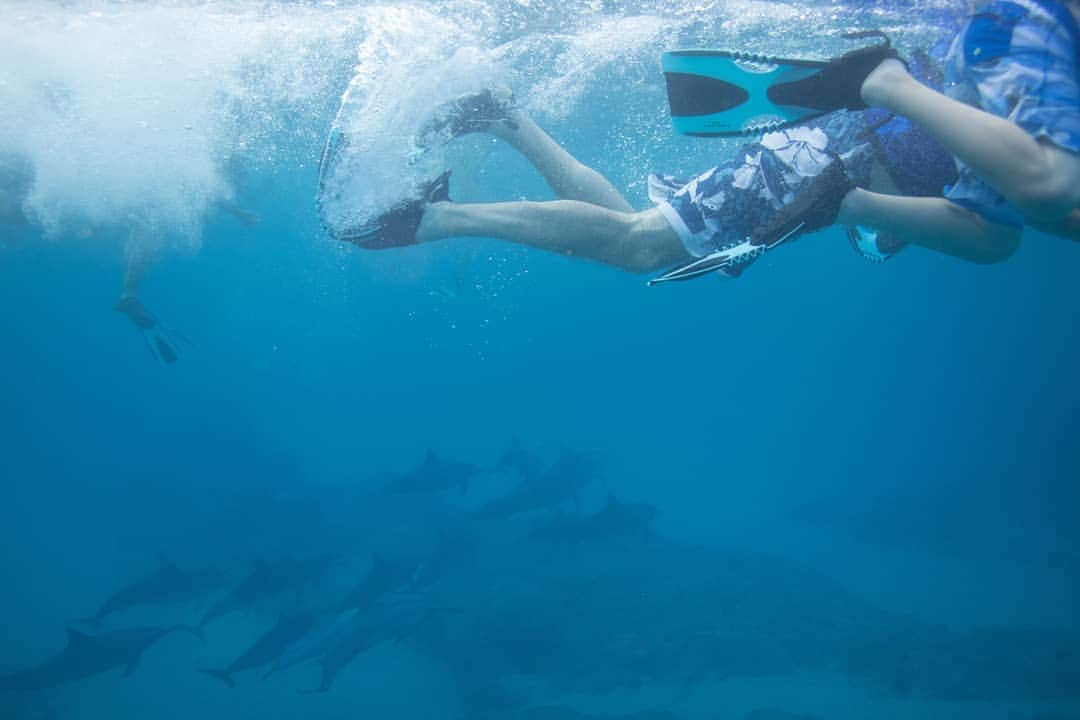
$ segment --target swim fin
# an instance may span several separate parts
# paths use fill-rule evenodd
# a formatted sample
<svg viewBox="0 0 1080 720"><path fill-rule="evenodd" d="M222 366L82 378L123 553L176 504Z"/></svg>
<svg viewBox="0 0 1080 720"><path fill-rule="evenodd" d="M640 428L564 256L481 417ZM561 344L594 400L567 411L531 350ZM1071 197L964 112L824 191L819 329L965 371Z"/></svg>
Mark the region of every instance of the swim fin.
<svg viewBox="0 0 1080 720"><path fill-rule="evenodd" d="M429 203L449 201L449 179L452 171L446 171L437 177L423 184L418 196L400 202L369 224L348 229L337 235L337 239L353 243L365 249L383 249L406 246L416 244L416 234L426 207Z"/></svg>
<svg viewBox="0 0 1080 720"><path fill-rule="evenodd" d="M167 328L161 324L157 317L146 308L136 296L124 296L117 301L114 309L128 317L140 332L147 347L153 357L165 364L173 364L178 360L182 342L190 346L191 342L181 334Z"/></svg>
<svg viewBox="0 0 1080 720"><path fill-rule="evenodd" d="M727 137L767 132L790 126L839 109L862 109L866 107L861 98L861 86L867 75L885 59L899 57L886 35L878 30L845 34L846 39L881 38L882 42L852 51L830 61L787 59L719 50L679 50L662 53L662 64L673 122L677 133L699 137Z"/></svg>

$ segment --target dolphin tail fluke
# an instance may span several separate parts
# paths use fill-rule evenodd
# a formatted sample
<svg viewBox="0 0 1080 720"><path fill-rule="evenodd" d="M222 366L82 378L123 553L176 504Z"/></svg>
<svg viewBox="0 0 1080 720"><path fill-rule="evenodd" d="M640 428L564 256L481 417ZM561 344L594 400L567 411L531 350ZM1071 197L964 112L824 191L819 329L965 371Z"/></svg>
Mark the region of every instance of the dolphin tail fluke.
<svg viewBox="0 0 1080 720"><path fill-rule="evenodd" d="M235 687L235 683L229 672L225 670L201 669L200 672L217 679L223 682L227 687L231 689Z"/></svg>

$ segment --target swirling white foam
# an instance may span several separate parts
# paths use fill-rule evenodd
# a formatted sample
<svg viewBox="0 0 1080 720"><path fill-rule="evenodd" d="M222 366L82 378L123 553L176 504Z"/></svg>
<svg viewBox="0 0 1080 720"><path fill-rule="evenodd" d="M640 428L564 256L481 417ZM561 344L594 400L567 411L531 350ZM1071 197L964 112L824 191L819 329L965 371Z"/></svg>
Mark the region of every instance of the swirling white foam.
<svg viewBox="0 0 1080 720"><path fill-rule="evenodd" d="M313 214L314 164L338 100L352 76L348 107L342 117L351 139L345 171L334 177L348 203L337 211L357 219L382 210L442 168L448 158L438 150L418 156L413 138L435 105L452 97L498 83L508 84L526 108L555 123L590 115L580 102L591 92L614 83L627 102L646 97L662 108L662 82L657 65L658 52L673 46L739 46L774 54L822 54L821 40L856 26L881 26L915 42L928 26L910 22L922 10L943 12L951 3L900 3L891 12L859 2L844 8L831 1L786 4L756 0L662 2L658 0L531 2L504 0L445 0L433 3L319 3L167 1L136 3L78 0L57 4L26 0L7 0L0 29L0 155L24 157L33 171L28 195L20 200L26 215L57 240L85 226L123 228L137 222L159 227L187 247L197 247L206 214L236 196L237 166L249 173L308 173L313 187L296 205ZM658 112L648 135L615 143L628 149L670 134ZM839 40L828 46L826 55L845 46ZM640 124L611 129L641 132Z"/></svg>

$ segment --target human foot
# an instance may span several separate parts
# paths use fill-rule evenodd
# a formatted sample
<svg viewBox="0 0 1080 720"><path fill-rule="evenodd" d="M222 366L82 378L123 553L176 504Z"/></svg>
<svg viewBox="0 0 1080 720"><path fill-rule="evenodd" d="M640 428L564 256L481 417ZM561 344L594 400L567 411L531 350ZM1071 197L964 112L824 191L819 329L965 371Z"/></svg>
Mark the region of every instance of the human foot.
<svg viewBox="0 0 1080 720"><path fill-rule="evenodd" d="M887 58L868 74L861 87L860 94L866 105L872 107L889 108L891 95L896 87L911 79L906 65L900 59Z"/></svg>
<svg viewBox="0 0 1080 720"><path fill-rule="evenodd" d="M157 324L157 320L145 307L137 297L132 295L124 295L119 298L114 306L115 310L127 316L138 329L145 330L152 330Z"/></svg>
<svg viewBox="0 0 1080 720"><path fill-rule="evenodd" d="M518 125L514 117L516 109L512 92L508 88L502 87L465 95L437 107L433 113L432 118L423 126L418 134L418 144L425 147L448 141L465 134L477 132L486 132L498 126L504 126L509 129L516 129Z"/></svg>
<svg viewBox="0 0 1080 720"><path fill-rule="evenodd" d="M349 231L338 238L368 249L383 249L413 245L421 241L418 231L427 207L432 203L449 201L449 184L450 170L422 186L420 195L397 204L368 225Z"/></svg>

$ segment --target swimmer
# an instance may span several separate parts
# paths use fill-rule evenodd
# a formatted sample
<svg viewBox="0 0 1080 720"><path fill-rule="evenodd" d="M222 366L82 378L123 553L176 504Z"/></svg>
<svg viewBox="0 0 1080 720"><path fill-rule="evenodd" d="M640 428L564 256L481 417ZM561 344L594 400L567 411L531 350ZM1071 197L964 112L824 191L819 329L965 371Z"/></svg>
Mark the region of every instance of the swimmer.
<svg viewBox="0 0 1080 720"><path fill-rule="evenodd" d="M590 259L635 273L650 273L675 264L677 268L656 280L686 279L713 272L736 278L763 253L798 233L831 225L842 201L856 185L876 192L940 196L944 186L955 178L950 156L937 143L908 123L898 126L885 118L870 122L864 113L834 113L802 126L771 133L741 148L731 159L687 181L655 175L648 180L654 207L638 212L607 179L569 154L516 105L508 92L486 91L460 99L438 111L429 133L450 138L471 132L486 132L514 146L543 176L560 199L546 202L454 203L449 198L449 173L431 182L419 196L394 208L371 224L339 231L335 236L373 250L461 236L493 237L549 251ZM1016 245L1011 237L990 235L949 245L914 233L861 231L853 218L850 236L857 250L875 260L887 259L909 240L970 260L992 263L1009 257ZM792 210L801 207L802 216L793 226L789 222Z"/></svg>
<svg viewBox="0 0 1080 720"><path fill-rule="evenodd" d="M128 317L143 337L145 343L153 356L165 364L174 364L178 359L183 346L191 346L190 341L182 334L163 325L157 317L149 311L139 298L141 286L149 269L163 250L165 243L164 233L150 222L136 222L131 228L124 250L124 273L122 290L114 306L115 310ZM246 227L253 227L261 221L257 213L243 208L231 200L221 200L216 203L217 208L231 216Z"/></svg>
<svg viewBox="0 0 1080 720"><path fill-rule="evenodd" d="M130 230L124 250L124 262L125 268L122 291L114 306L115 310L128 317L139 332L152 356L167 365L177 362L183 344L190 344L184 336L165 327L154 314L147 309L138 297L143 279L164 243L164 235L149 223L137 222Z"/></svg>
<svg viewBox="0 0 1080 720"><path fill-rule="evenodd" d="M956 157L960 176L943 199L886 198L864 190L853 190L843 201L838 216L841 222L868 224L907 236L938 237L942 243L960 242L973 224L996 229L997 234L1017 236L1025 224L1050 234L1080 241L1080 82L1077 75L1080 40L1080 3L1076 0L999 0L983 4L965 23L953 43L947 59L946 93L940 93L915 80L901 61L889 58L871 70L859 87L864 103L907 117L935 138Z"/></svg>

